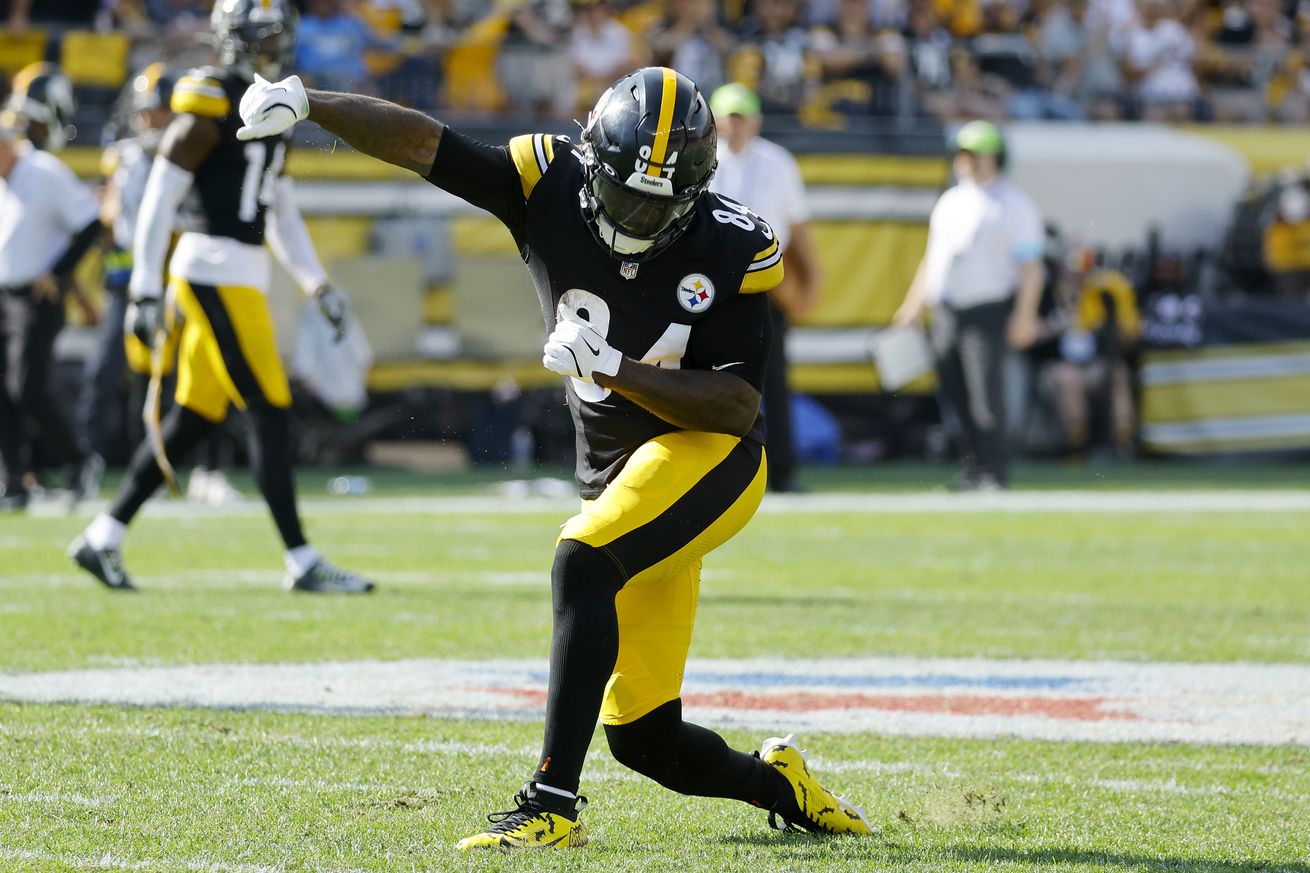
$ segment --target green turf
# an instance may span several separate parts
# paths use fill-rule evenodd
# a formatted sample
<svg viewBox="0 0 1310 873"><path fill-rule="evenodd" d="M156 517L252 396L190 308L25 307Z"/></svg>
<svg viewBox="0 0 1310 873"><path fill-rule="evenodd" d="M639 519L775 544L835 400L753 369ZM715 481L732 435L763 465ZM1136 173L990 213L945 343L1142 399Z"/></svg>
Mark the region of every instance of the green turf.
<svg viewBox="0 0 1310 873"><path fill-rule="evenodd" d="M284 866L278 869L461 870L469 869L706 870L752 872L764 870L975 870L1310 871L1310 781L1305 750L906 739L835 735L809 738L817 769L841 761L833 786L866 800L880 836L821 840L770 832L760 811L726 801L686 800L631 777L595 745L586 780L593 804L585 814L593 840L588 847L551 856L454 855L450 844L478 827L484 812L504 805L532 764L538 729L534 725L461 723L412 718L332 718L270 714L0 706L0 768L8 797L0 795L0 868L11 869L2 852L19 848L51 857L156 860L164 870L185 860ZM745 748L760 738L731 732L727 739Z"/></svg>
<svg viewBox="0 0 1310 873"><path fill-rule="evenodd" d="M1300 747L1255 748L1146 744L1102 745L819 734L806 741L835 786L867 802L883 835L871 841L812 839L768 832L758 811L719 801L690 801L629 777L597 747L586 778L593 845L544 857L455 856L449 848L490 810L502 808L534 763L539 724L0 704L0 870L173 869L219 862L296 870L586 869L591 870L991 870L1310 871L1310 752ZM1246 512L1153 514L764 514L708 561L693 656L896 654L1215 661L1310 661L1310 551L1305 514ZM248 513L218 518L146 516L133 531L126 556L144 591L115 597L73 571L61 551L86 518L0 518L0 671L117 664L437 657L543 657L549 634L548 569L559 515L432 515L414 511L320 514L308 519L310 534L339 562L375 573L383 588L371 599L294 598L279 591L280 561L270 524L256 505ZM744 748L761 737L730 734Z"/></svg>

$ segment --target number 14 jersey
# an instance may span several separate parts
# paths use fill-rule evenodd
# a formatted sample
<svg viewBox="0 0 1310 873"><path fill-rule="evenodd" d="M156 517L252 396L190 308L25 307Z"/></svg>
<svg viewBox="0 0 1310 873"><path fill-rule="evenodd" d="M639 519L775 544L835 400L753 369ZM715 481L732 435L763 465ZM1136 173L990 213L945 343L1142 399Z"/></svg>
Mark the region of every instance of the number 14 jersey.
<svg viewBox="0 0 1310 873"><path fill-rule="evenodd" d="M196 171L192 188L182 208L182 229L211 236L227 237L249 245L262 245L264 241L265 213L273 201L276 180L282 171L290 132L244 143L236 138L236 132L242 123L236 110L249 82L232 71L216 67L195 69L179 80L172 94L170 107L174 113L187 113L214 120L220 128L220 140Z"/></svg>
<svg viewBox="0 0 1310 873"><path fill-rule="evenodd" d="M531 273L548 330L554 328L556 306L563 300L580 310L613 347L634 360L659 367L723 371L761 388L769 343L767 292L782 280L782 254L769 226L746 207L709 192L699 199L692 223L674 243L647 262L635 263L611 254L594 237L582 210L583 174L580 155L566 139L541 134L514 138L507 147L488 146L445 128L428 181L492 213L509 228ZM577 478L582 498L597 497L642 443L679 428L612 391L570 377L565 388L577 435ZM762 420L758 419L747 439L762 440Z"/></svg>

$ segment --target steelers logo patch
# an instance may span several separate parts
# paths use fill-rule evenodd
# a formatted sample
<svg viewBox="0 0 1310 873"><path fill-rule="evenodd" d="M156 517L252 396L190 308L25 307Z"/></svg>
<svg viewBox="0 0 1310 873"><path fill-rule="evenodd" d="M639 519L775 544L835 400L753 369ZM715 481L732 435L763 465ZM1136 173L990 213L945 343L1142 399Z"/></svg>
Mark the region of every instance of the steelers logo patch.
<svg viewBox="0 0 1310 873"><path fill-rule="evenodd" d="M692 273L683 278L679 285L677 293L678 300L682 308L692 313L702 313L712 305L715 293L714 285L707 276L697 273Z"/></svg>

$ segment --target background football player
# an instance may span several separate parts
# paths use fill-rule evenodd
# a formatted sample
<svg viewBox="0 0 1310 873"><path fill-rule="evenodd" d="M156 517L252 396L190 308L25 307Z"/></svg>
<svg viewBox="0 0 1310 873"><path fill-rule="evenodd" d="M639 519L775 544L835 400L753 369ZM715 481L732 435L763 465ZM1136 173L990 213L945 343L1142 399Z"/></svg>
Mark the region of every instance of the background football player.
<svg viewBox="0 0 1310 873"><path fill-rule="evenodd" d="M577 148L561 137L519 136L502 148L481 144L419 113L368 97L305 90L298 78L254 84L242 100L243 137L271 137L307 116L362 151L411 170L495 215L510 229L532 274L550 333L543 355L544 366L568 377L566 390L577 433L579 486L585 505L562 529L552 572L554 622L544 748L537 771L516 797L516 808L491 816L493 827L459 842L459 847L568 846L586 841L578 816L586 801L577 795L584 757L599 715L616 760L684 794L735 798L767 809L778 826L869 834L863 814L819 785L788 738L766 740L759 757L731 750L718 735L682 720L681 685L698 596L701 559L747 524L762 498L766 476L758 410L769 328L766 294L782 277L781 252L769 226L744 207L706 191L715 166L715 124L695 84L668 68L646 68L621 79L599 100Z"/></svg>
<svg viewBox="0 0 1310 873"><path fill-rule="evenodd" d="M53 64L37 63L24 68L14 78L14 89L0 113L0 128L5 132L0 147L0 333L0 456L3 460L6 480L0 508L22 509L30 498L24 474L35 474L56 459L69 463L70 494L75 502L97 475L88 463L92 458L56 402L50 384L55 340L65 323L65 295L77 293L72 272L101 231L95 197L52 153L61 149L67 140L74 107L71 82Z"/></svg>
<svg viewBox="0 0 1310 873"><path fill-rule="evenodd" d="M328 282L295 203L290 179L282 175L289 133L238 142L236 103L256 74L277 75L293 47L294 12L285 0L219 0L210 21L221 65L194 71L177 81L170 104L175 116L164 135L149 176L134 239L127 326L142 339L155 342L166 333L161 271L178 209L183 206L183 229L169 264L169 291L185 319L178 352L176 401L162 425L162 447L147 440L136 453L109 512L97 516L68 549L74 561L112 589L132 588L119 551L129 522L170 473L167 458L179 458L224 419L232 403L247 413L250 425L250 464L285 546L286 588L335 594L368 592L373 583L331 565L305 540L295 500L289 420L290 390L276 347L273 322L266 298L270 277L265 240L302 289L316 297L326 317L343 333L348 319L344 299Z"/></svg>
<svg viewBox="0 0 1310 873"><path fill-rule="evenodd" d="M172 119L170 101L177 77L159 62L149 65L129 82L121 99L124 116L120 123L129 134L106 147L101 162L105 182L100 219L111 232L104 256L106 300L98 329L97 345L86 362L85 380L78 410L79 429L98 456L107 456L117 435L125 431L133 446L143 439L138 414L124 420L121 388L125 371L131 372L127 409L143 410L153 366L152 348L124 329L132 264L131 249L150 171L164 132ZM204 459L187 477L186 498L198 502L220 505L244 500L227 480L221 468L230 439L216 428L200 451ZM160 377L172 375L182 320L175 310L169 314L173 320L160 355Z"/></svg>

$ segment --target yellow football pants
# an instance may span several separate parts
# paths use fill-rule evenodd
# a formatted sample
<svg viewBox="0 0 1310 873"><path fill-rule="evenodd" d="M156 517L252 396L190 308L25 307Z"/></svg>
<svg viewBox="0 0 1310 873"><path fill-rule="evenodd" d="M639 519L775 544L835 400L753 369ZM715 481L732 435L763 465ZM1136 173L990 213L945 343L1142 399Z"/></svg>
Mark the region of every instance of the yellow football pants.
<svg viewBox="0 0 1310 873"><path fill-rule="evenodd" d="M758 509L766 487L766 461L760 445L723 434L680 431L656 437L640 447L605 491L565 524L560 539L571 539L606 551L624 570L629 580L616 597L619 628L619 655L602 705L601 722L611 725L629 724L680 695L699 596L701 559L741 530Z"/></svg>
<svg viewBox="0 0 1310 873"><path fill-rule="evenodd" d="M222 421L231 403L244 410L249 403L262 401L279 408L289 408L291 401L289 384L277 350L274 324L264 295L258 288L193 284L177 277L171 277L172 289L185 320L179 343L175 401L211 421Z"/></svg>

